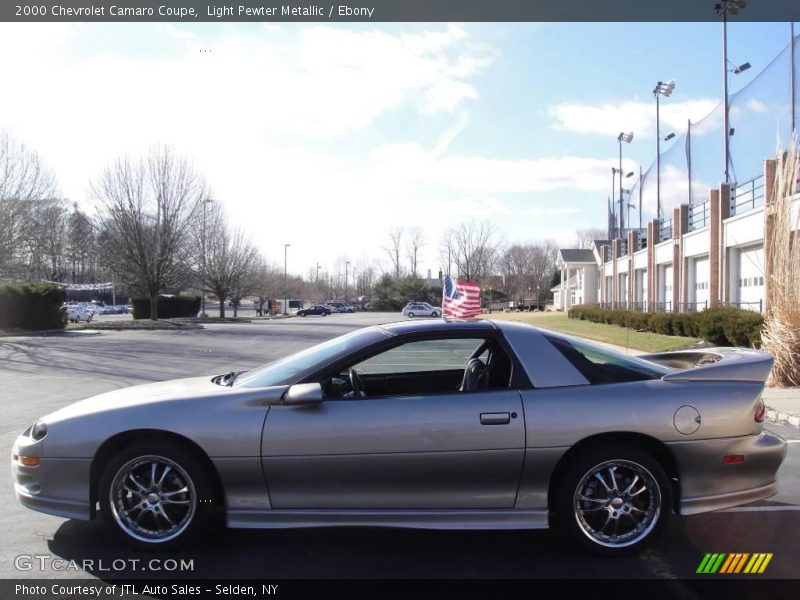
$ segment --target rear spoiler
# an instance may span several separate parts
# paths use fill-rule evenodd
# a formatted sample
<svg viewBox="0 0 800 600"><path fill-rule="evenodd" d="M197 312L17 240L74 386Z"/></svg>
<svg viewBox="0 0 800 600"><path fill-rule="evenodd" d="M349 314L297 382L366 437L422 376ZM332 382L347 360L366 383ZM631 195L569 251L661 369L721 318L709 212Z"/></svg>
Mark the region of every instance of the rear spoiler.
<svg viewBox="0 0 800 600"><path fill-rule="evenodd" d="M764 383L770 372L774 359L769 353L753 349L723 347L639 355L638 358L659 364L676 370L663 376L662 381L746 381Z"/></svg>

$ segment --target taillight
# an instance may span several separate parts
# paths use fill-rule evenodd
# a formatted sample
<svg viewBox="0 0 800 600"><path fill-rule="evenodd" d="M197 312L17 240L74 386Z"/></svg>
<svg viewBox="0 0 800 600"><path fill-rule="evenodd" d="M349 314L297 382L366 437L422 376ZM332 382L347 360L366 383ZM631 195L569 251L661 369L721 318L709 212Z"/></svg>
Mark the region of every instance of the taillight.
<svg viewBox="0 0 800 600"><path fill-rule="evenodd" d="M754 418L755 422L760 423L764 421L765 415L765 404L761 398L759 398L755 409Z"/></svg>

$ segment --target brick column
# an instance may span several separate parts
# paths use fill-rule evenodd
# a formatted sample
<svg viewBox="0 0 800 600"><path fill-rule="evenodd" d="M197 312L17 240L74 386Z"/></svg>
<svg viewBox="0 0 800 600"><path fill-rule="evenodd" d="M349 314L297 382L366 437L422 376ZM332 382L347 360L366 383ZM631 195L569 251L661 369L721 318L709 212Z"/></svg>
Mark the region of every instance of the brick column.
<svg viewBox="0 0 800 600"><path fill-rule="evenodd" d="M722 284L721 279L721 262L720 255L721 249L722 225L720 215L721 210L720 203L720 197L721 195L719 190L710 190L709 195L709 209L710 215L709 232L710 236L709 257L709 293L710 307L716 307L721 298L720 289Z"/></svg>
<svg viewBox="0 0 800 600"><path fill-rule="evenodd" d="M768 159L764 161L764 180L765 206L764 215L765 219L764 228L764 239L763 243L764 253L764 300L763 304L765 314L769 309L769 301L768 303L770 281L774 260L771 249L774 232L775 181L777 166L776 160L772 159Z"/></svg>
<svg viewBox="0 0 800 600"><path fill-rule="evenodd" d="M635 299L635 280L634 257L638 240L638 232L633 231L629 231L627 236L628 256L627 296L628 308L630 308Z"/></svg>
<svg viewBox="0 0 800 600"><path fill-rule="evenodd" d="M681 304L686 302L687 270L683 264L682 241L682 237L688 230L688 222L689 204L683 204L673 210L672 232L673 236L673 274L672 307L673 312L678 312Z"/></svg>
<svg viewBox="0 0 800 600"><path fill-rule="evenodd" d="M658 234L658 221L656 220L647 223L647 287L648 291L645 300L647 304L647 309L651 310L656 297L655 290L655 247Z"/></svg>
<svg viewBox="0 0 800 600"><path fill-rule="evenodd" d="M647 310L652 310L654 294L653 293L653 263L655 263L656 228L657 226L655 221L650 221L647 225L647 295L643 298L646 303Z"/></svg>
<svg viewBox="0 0 800 600"><path fill-rule="evenodd" d="M720 290L720 302L730 303L730 266L728 263L728 256L724 231L724 221L731 216L731 185L722 183L720 186L719 193L719 268L720 276L719 280Z"/></svg>
<svg viewBox="0 0 800 600"><path fill-rule="evenodd" d="M620 247L620 239L615 239L611 241L612 278L612 283L611 298L612 306L616 307L619 301L618 296L618 291L619 287L618 283L617 262L617 258L619 257Z"/></svg>

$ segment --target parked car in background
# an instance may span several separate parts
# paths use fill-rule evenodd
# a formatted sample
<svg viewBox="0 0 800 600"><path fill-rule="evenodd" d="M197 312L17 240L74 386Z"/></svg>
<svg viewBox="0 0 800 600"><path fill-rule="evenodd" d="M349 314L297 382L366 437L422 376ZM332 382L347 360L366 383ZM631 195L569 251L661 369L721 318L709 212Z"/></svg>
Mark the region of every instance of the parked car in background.
<svg viewBox="0 0 800 600"><path fill-rule="evenodd" d="M426 303L410 303L403 308L402 313L405 317L413 318L417 316L424 316L437 317L441 316L441 309L438 307L434 307Z"/></svg>
<svg viewBox="0 0 800 600"><path fill-rule="evenodd" d="M323 305L312 305L312 306L298 310L297 313L298 316L303 317L310 315L326 316L330 315L332 311L330 307Z"/></svg>
<svg viewBox="0 0 800 600"><path fill-rule="evenodd" d="M353 306L346 302L340 301L331 301L325 304L334 308L336 312L349 313L353 313L357 310Z"/></svg>
<svg viewBox="0 0 800 600"><path fill-rule="evenodd" d="M67 320L77 323L82 321L85 322L91 322L94 316L94 312L80 305L66 305Z"/></svg>

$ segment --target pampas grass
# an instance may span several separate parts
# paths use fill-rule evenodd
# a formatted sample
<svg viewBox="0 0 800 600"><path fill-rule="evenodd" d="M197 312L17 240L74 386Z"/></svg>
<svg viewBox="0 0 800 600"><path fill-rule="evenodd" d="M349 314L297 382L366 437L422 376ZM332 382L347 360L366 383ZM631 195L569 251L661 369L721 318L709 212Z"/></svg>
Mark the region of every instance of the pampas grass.
<svg viewBox="0 0 800 600"><path fill-rule="evenodd" d="M775 195L773 204L766 207L772 219L773 231L771 239L767 241L765 250L772 267L767 284L767 299L768 309L762 334L762 348L774 356L775 362L766 385L781 387L800 386L800 212L796 209L793 217L792 205L797 204L798 180L800 176L798 144L798 137L794 134L789 151L780 154L776 164Z"/></svg>

